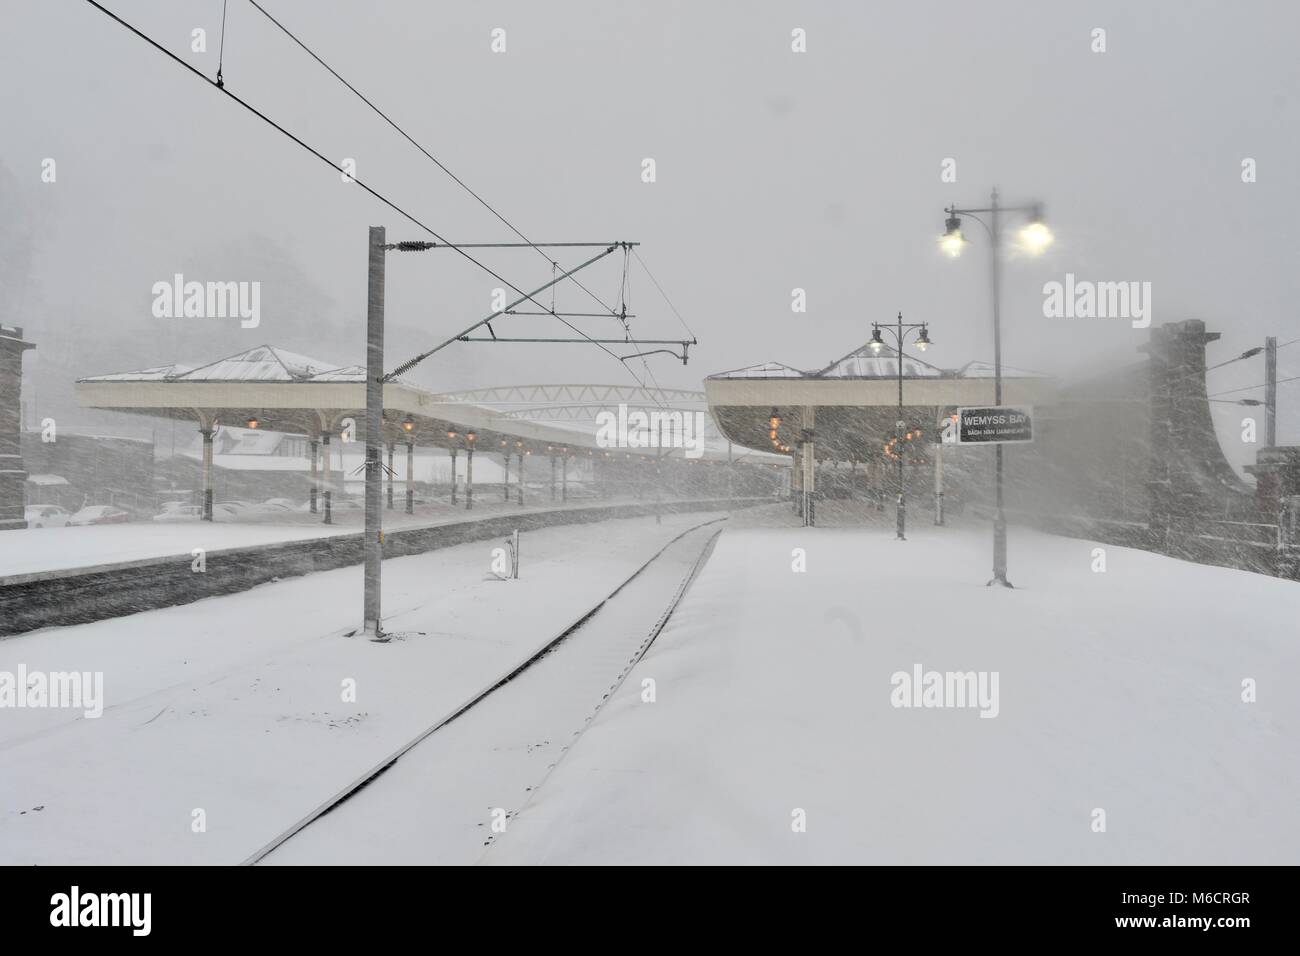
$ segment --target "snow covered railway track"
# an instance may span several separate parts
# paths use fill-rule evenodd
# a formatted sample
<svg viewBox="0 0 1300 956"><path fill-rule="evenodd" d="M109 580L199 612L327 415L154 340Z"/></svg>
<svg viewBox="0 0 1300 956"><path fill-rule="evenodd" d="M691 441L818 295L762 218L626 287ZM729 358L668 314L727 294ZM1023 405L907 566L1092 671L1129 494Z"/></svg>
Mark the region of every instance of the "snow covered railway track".
<svg viewBox="0 0 1300 956"><path fill-rule="evenodd" d="M544 735L532 721L520 721L519 712L539 706L531 718L550 717L553 727L572 727L575 701L594 697L597 707L584 718L589 722L649 649L709 554L721 529L709 529L727 519L717 518L694 525L672 538L604 597L538 649L368 769L244 860L243 865L257 864L284 846L273 862L302 855L299 840L286 848L285 844L335 810L342 816L356 804L343 805L358 795L361 803L376 793L373 789L359 795L422 743L422 763L436 765L439 777L455 782L482 770L483 764L516 747L492 747L487 741ZM576 659L566 655L562 667L538 668L580 632L587 652ZM447 814L428 813L427 799L406 793L398 798L415 801L417 814L436 818ZM305 856L315 862L352 862L330 852L318 859L309 851ZM533 768L510 767L506 777L530 772L529 782L536 782L535 757ZM572 740L549 760L543 779L573 744ZM402 785L385 786L390 804ZM376 819L391 820L398 815L386 810ZM482 833L473 834L474 847L481 850ZM588 724L579 717L575 739ZM447 760L460 772L445 773ZM331 844L328 836L307 843ZM672 593L666 609L662 603L664 593ZM554 702L562 701L561 714L555 713ZM541 744L526 744L528 754ZM348 827L333 827L348 837ZM617 672L612 686L608 675ZM498 694L509 686L511 694Z"/></svg>

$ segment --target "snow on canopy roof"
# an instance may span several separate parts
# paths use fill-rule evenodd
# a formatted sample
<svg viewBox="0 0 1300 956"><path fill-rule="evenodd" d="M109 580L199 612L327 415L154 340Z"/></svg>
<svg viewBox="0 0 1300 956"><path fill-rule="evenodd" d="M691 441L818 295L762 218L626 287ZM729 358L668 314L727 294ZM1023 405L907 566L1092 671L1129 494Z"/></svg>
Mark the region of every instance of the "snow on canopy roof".
<svg viewBox="0 0 1300 956"><path fill-rule="evenodd" d="M81 381L94 382L123 381L225 381L248 382L364 382L365 369L357 365L341 367L334 363L311 358L270 345L262 345L204 365L177 364L89 377Z"/></svg>
<svg viewBox="0 0 1300 956"><path fill-rule="evenodd" d="M276 381L305 381L322 374L339 370L337 364L311 358L268 345L263 345L191 370L178 377L190 381L253 381L257 382Z"/></svg>
<svg viewBox="0 0 1300 956"><path fill-rule="evenodd" d="M168 380L191 370L195 366L180 364L175 364L148 368L140 370L112 373L89 377L82 381L161 381Z"/></svg>
<svg viewBox="0 0 1300 956"><path fill-rule="evenodd" d="M806 373L790 366L774 362L769 362L719 373L708 377L715 379L774 378L805 378Z"/></svg>
<svg viewBox="0 0 1300 956"><path fill-rule="evenodd" d="M819 378L894 378L898 373L896 362L897 350L887 345L883 346L877 355L867 343L812 375ZM903 356L903 372L905 376L920 377L943 377L944 371L916 358Z"/></svg>
<svg viewBox="0 0 1300 956"><path fill-rule="evenodd" d="M313 376L311 380L315 382L357 382L364 381L367 369L358 365L352 365L323 372Z"/></svg>

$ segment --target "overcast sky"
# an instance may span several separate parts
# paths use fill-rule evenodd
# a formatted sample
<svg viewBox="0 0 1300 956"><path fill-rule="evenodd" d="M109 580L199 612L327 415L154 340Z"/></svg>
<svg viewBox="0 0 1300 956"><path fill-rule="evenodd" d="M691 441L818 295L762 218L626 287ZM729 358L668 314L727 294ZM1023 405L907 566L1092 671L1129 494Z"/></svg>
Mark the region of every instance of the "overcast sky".
<svg viewBox="0 0 1300 956"><path fill-rule="evenodd" d="M813 369L863 343L873 320L929 321L937 345L926 358L948 368L991 356L988 239L973 225L961 260L939 254L945 205L985 205L994 184L1008 203L1041 199L1058 242L1042 259L1008 258L1004 279L1004 362L1064 374L1136 359L1147 334L1123 319L1044 319L1042 284L1071 272L1083 280L1152 282L1153 323L1200 317L1224 336L1210 356L1224 359L1273 335L1299 338L1297 247L1300 107L1300 4L1279 3L561 2L357 2L265 0L264 5L534 241L633 241L700 341L687 368L663 355L650 360L658 383L699 388L704 375L771 359ZM0 68L3 322L26 326L39 351L29 368L52 397L69 377L169 360L202 361L267 342L340 363L363 362L366 226L387 225L390 240L428 236L81 0L6 2ZM332 158L355 157L358 176L452 240L513 240L509 231L243 0L229 0L223 67L227 86ZM390 366L486 314L496 281L448 251L390 258L387 293ZM533 381L632 382L621 364L592 347L455 345L412 376L434 389ZM104 0L107 6L211 77L216 74L222 0ZM189 279L263 282L261 324L153 318L151 286L178 271ZM638 337L676 338L682 326L634 263L630 304ZM488 253L489 265L521 287L547 281L550 266L531 250ZM582 278L606 302L618 301L622 263L612 257ZM1263 381L1261 359L1210 373L1216 389ZM1300 441L1300 383L1283 386L1282 438ZM498 334L564 334L554 319L516 317ZM1280 375L1300 374L1300 345L1282 351ZM569 286L558 303L586 312L594 303ZM191 52L191 30L207 29L207 53ZM807 313L791 312L791 289L806 289ZM588 333L617 333L614 321L587 320ZM807 53L791 52L792 29L806 30ZM941 163L956 159L957 183L941 183ZM1242 183L1242 159L1256 160L1257 182ZM57 160L57 181L41 182L43 159ZM641 182L643 158L655 159L657 182ZM491 52L493 28L505 29L506 53ZM1093 28L1106 29L1106 52L1093 52Z"/></svg>

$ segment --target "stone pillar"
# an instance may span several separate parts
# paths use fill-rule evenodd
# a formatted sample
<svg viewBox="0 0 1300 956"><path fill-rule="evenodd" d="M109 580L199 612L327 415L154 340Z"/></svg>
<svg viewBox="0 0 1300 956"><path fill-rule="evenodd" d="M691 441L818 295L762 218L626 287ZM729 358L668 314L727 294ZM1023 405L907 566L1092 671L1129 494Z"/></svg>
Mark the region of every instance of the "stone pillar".
<svg viewBox="0 0 1300 956"><path fill-rule="evenodd" d="M1186 320L1151 328L1149 342L1141 348L1149 354L1150 417L1148 478L1150 546L1159 551L1177 550L1173 536L1195 534L1198 515L1223 503L1205 500L1197 479L1206 477L1205 472L1219 470L1218 479L1233 485L1239 483L1218 446L1205 395L1206 345L1220 338L1219 333L1207 333L1202 320ZM1187 466L1196 462L1198 474Z"/></svg>
<svg viewBox="0 0 1300 956"><path fill-rule="evenodd" d="M517 495L517 504L521 507L524 503L524 478L525 474L524 459L524 452L519 452Z"/></svg>
<svg viewBox="0 0 1300 956"><path fill-rule="evenodd" d="M27 349L35 348L34 344L23 340L23 329L0 326L0 530L26 529L25 510L25 484L26 476L21 451L21 407L22 355Z"/></svg>

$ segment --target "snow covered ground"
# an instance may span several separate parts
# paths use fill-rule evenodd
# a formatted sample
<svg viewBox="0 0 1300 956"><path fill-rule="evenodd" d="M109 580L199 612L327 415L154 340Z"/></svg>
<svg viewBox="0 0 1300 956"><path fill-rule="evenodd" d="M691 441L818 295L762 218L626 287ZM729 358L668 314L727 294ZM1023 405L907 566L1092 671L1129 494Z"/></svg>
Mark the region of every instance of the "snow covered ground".
<svg viewBox="0 0 1300 956"><path fill-rule="evenodd" d="M403 757L384 775L269 857L267 862L702 863L1295 863L1300 860L1300 701L1292 691L1300 680L1300 584L1128 550L1011 529L1011 591L985 588L991 550L987 528L911 526L907 543L894 542L890 515L860 528L795 528L784 505L739 512L727 522L710 559L645 658L610 692L709 532L684 539L540 663ZM328 571L186 606L0 640L0 670L103 670L107 708L97 720L66 710L0 710L0 863L237 863L547 642L681 532L717 515L683 515L546 529L527 535L522 579L508 583L486 577L491 541L386 562L385 608L406 638L384 647L341 635L357 616L361 569ZM1243 681L1254 682L1258 700L1244 701ZM355 703L341 696L355 680Z"/></svg>
<svg viewBox="0 0 1300 956"><path fill-rule="evenodd" d="M0 641L0 672L103 671L105 706L99 719L68 709L0 709L0 864L238 863L427 726L506 673L581 616L677 534L716 515L680 515L551 528L525 534L521 578L504 582L487 574L494 541L473 543L385 562L385 614L390 628L409 635L386 646L342 635L360 616L362 569L355 567L309 575L231 595L84 625L38 631ZM343 698L349 682L355 682L355 702ZM199 810L207 829L195 833Z"/></svg>
<svg viewBox="0 0 1300 956"><path fill-rule="evenodd" d="M708 564L647 656L483 857L487 863L988 863L1203 864L1300 862L1300 700L1293 690L1300 682L1300 584L1113 547L1105 548L1106 571L1097 573L1093 543L1011 530L1010 569L1016 591L984 588L991 556L988 531L914 526L906 543L895 542L887 529L743 529L760 516L750 512L729 522ZM996 717L992 707L896 707L899 679L925 671L998 673ZM1246 679L1257 681L1258 702L1242 701ZM643 679L656 681L656 702L642 701ZM795 548L806 552L806 572L792 571Z"/></svg>
<svg viewBox="0 0 1300 956"><path fill-rule="evenodd" d="M613 690L676 596L720 524L715 522L685 534L546 656L463 715L420 743L377 779L267 856L267 864L467 864L476 862L489 842L503 838L493 823L503 824L533 789L544 784L547 773Z"/></svg>

